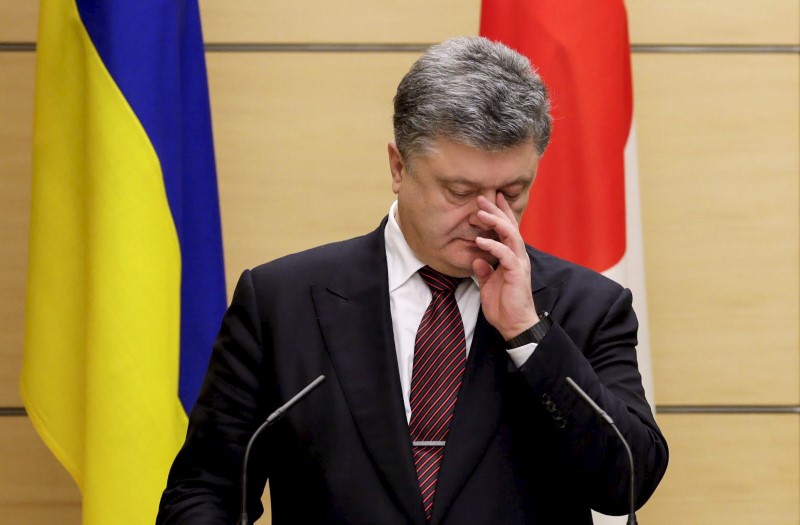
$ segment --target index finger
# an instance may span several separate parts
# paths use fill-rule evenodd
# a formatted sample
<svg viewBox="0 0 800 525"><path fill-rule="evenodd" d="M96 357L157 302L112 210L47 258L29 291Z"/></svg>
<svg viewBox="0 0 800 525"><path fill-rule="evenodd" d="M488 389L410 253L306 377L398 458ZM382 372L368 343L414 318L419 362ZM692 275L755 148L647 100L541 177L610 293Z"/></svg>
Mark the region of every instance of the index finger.
<svg viewBox="0 0 800 525"><path fill-rule="evenodd" d="M518 229L519 225L515 215L504 195L502 192L498 192L496 199L496 205L509 219L514 226Z"/></svg>
<svg viewBox="0 0 800 525"><path fill-rule="evenodd" d="M480 197L478 202L481 209L477 212L480 220L497 233L502 243L507 245L515 253L520 256L525 252L524 242L522 238L515 218L506 201L501 202L508 211L508 213L484 197Z"/></svg>

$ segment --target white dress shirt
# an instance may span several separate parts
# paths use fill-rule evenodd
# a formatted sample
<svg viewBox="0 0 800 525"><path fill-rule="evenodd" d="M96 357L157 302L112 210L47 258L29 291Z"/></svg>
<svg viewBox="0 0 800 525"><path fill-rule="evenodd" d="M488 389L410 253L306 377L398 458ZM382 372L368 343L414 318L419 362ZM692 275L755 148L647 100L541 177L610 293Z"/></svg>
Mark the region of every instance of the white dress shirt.
<svg viewBox="0 0 800 525"><path fill-rule="evenodd" d="M430 290L417 271L426 265L417 258L404 238L396 218L397 202L390 207L387 225L384 232L387 263L391 313L394 338L406 417L409 422L411 417L410 394L414 348L417 331L423 315L433 297ZM464 325L467 354L471 345L480 309L480 289L474 276L461 282L454 292ZM530 356L536 347L535 342L507 351L514 364L519 368Z"/></svg>

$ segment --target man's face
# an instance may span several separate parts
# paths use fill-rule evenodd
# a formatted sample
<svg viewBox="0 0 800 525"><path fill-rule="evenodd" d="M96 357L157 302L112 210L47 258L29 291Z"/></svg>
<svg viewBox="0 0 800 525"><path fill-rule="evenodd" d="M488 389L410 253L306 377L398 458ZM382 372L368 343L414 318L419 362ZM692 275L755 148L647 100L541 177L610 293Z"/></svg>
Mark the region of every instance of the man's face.
<svg viewBox="0 0 800 525"><path fill-rule="evenodd" d="M444 139L437 139L430 152L415 157L408 163L402 159L394 143L389 143L389 157L392 176L392 188L398 199L397 219L404 236L414 253L422 262L443 273L457 277L472 276L472 262L479 257L493 264L497 261L490 254L478 249L474 241L477 236L495 238L498 236L477 218L477 196L482 195L495 203L499 194L503 195L519 222L528 202L529 192L538 166L539 156L532 141L500 152L491 152Z"/></svg>

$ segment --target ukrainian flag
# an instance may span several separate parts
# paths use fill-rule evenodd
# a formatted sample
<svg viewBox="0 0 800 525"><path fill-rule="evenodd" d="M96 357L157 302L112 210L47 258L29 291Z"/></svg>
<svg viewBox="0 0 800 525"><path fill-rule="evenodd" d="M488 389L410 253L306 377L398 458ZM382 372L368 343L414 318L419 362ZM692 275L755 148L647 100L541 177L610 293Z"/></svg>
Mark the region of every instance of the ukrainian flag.
<svg viewBox="0 0 800 525"><path fill-rule="evenodd" d="M184 438L188 413L196 397L225 305L221 234L203 43L196 0L42 0L37 51L34 158L25 352L21 388L25 406L38 433L78 483L83 495L83 524L152 524L171 461Z"/></svg>

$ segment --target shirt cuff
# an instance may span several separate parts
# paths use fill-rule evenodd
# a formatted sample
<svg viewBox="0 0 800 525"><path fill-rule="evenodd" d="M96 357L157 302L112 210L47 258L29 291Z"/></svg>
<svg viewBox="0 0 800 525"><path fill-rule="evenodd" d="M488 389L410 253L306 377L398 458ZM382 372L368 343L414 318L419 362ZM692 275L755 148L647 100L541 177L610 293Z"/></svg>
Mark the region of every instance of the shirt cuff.
<svg viewBox="0 0 800 525"><path fill-rule="evenodd" d="M520 368L528 359L532 354L537 347L537 343L530 343L525 345L518 347L506 350L509 356L516 367L516 368Z"/></svg>

